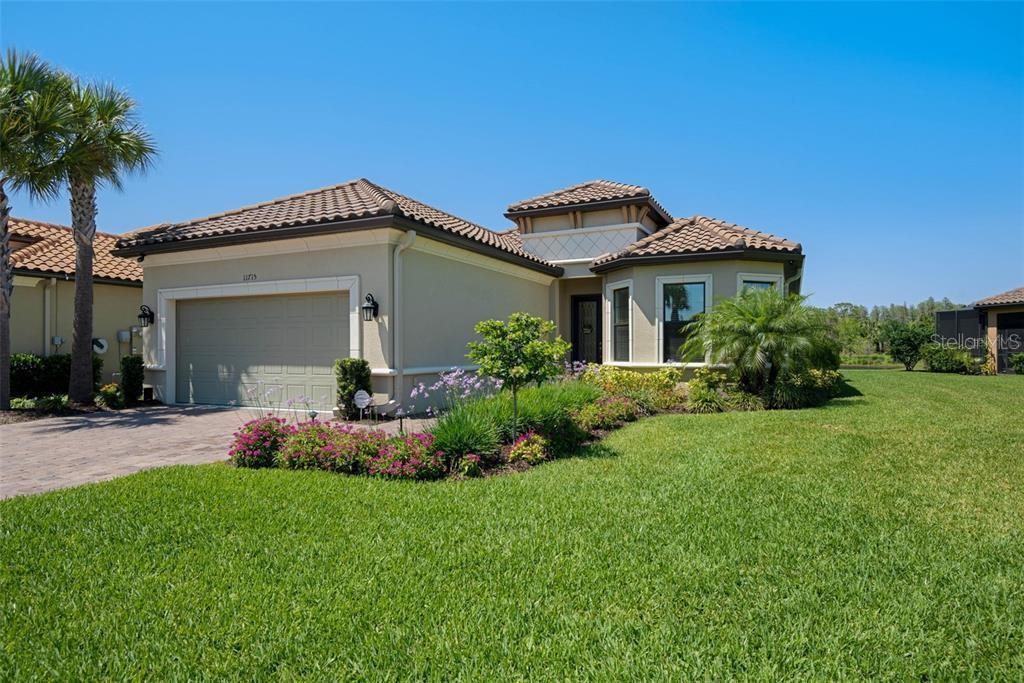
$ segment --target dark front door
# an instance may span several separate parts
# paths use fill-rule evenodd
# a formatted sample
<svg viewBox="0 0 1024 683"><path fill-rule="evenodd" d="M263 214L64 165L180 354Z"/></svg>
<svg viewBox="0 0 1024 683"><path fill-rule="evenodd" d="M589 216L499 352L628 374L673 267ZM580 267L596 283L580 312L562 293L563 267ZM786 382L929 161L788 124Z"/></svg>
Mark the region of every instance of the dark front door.
<svg viewBox="0 0 1024 683"><path fill-rule="evenodd" d="M572 360L590 363L600 363L602 359L602 336L600 304L600 295L579 295L571 297L571 329Z"/></svg>

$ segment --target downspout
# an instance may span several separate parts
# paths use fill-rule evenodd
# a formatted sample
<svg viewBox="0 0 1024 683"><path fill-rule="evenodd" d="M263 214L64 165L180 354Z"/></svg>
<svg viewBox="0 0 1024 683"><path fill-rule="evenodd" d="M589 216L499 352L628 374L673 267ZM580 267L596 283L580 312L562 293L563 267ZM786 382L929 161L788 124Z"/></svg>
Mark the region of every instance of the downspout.
<svg viewBox="0 0 1024 683"><path fill-rule="evenodd" d="M402 335L402 292L403 252L412 246L416 240L417 234L415 230L407 230L396 246L393 253L392 276L392 292L391 333L392 345L391 364L395 372L393 379L393 395L390 402L397 408L401 402L400 392L402 391L404 374L404 341Z"/></svg>
<svg viewBox="0 0 1024 683"><path fill-rule="evenodd" d="M789 278L784 281L784 286L785 294L789 295L790 291L790 285L794 282L802 279L803 267L802 262L793 276Z"/></svg>
<svg viewBox="0 0 1024 683"><path fill-rule="evenodd" d="M44 356L48 356L52 355L52 342L53 297L55 292L57 281L55 277L49 277L44 288L44 319L43 334L44 338L43 342Z"/></svg>

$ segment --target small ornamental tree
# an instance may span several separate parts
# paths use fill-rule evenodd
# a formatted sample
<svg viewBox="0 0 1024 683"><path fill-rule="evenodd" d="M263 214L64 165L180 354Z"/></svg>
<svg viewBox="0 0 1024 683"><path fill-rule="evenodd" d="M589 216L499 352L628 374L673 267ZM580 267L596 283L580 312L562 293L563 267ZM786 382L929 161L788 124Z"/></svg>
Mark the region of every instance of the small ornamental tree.
<svg viewBox="0 0 1024 683"><path fill-rule="evenodd" d="M557 336L550 339L556 328L555 323L521 312L511 314L508 321L494 320L480 321L474 329L484 340L468 343L468 358L479 365L478 375L500 379L512 393L513 411L513 424L518 424L517 392L520 388L532 382L540 383L562 373L564 360L570 348L570 344Z"/></svg>
<svg viewBox="0 0 1024 683"><path fill-rule="evenodd" d="M921 358L923 348L931 340L933 333L932 327L925 323L913 322L908 324L898 323L891 328L888 335L889 354L894 361L902 363L907 371L911 371Z"/></svg>

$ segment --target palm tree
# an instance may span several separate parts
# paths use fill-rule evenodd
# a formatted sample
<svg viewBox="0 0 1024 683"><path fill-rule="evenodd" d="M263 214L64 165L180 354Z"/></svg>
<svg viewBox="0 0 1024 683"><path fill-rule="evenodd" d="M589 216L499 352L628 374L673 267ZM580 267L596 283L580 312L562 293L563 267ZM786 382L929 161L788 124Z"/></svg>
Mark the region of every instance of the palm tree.
<svg viewBox="0 0 1024 683"><path fill-rule="evenodd" d="M0 63L0 409L10 409L10 317L13 286L9 225L10 210L5 186L25 191L35 199L51 199L58 194L61 184L59 161L61 154L61 135L70 117L63 81L50 66L33 54L22 54L10 49Z"/></svg>
<svg viewBox="0 0 1024 683"><path fill-rule="evenodd" d="M96 190L104 184L122 190L124 174L146 171L156 157L156 149L150 136L136 119L136 103L125 93L110 85L86 85L64 75L70 110L70 122L63 140L61 172L69 188L73 230L76 246L75 296L71 369L69 396L74 403L88 403L93 394L92 347L93 315L93 242L96 231Z"/></svg>
<svg viewBox="0 0 1024 683"><path fill-rule="evenodd" d="M687 353L706 354L711 362L728 364L733 368L743 389L759 395L773 386L779 378L806 368L822 364L823 357L832 353L832 345L827 341L828 329L820 312L804 304L805 298L798 295L785 296L772 287L765 290L746 290L735 298L721 302L712 311L699 317L691 326L691 333L684 347Z"/></svg>

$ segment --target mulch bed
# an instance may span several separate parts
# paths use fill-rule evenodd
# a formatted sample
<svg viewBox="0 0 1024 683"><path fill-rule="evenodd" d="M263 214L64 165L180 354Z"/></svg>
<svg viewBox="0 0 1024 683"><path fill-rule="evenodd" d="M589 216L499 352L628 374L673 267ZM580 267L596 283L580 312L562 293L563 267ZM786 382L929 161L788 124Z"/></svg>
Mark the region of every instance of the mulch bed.
<svg viewBox="0 0 1024 683"><path fill-rule="evenodd" d="M91 413L95 412L99 409L95 407L89 407L85 408L71 409L58 412L51 412L23 409L0 410L0 425L25 422L53 417L67 416Z"/></svg>

